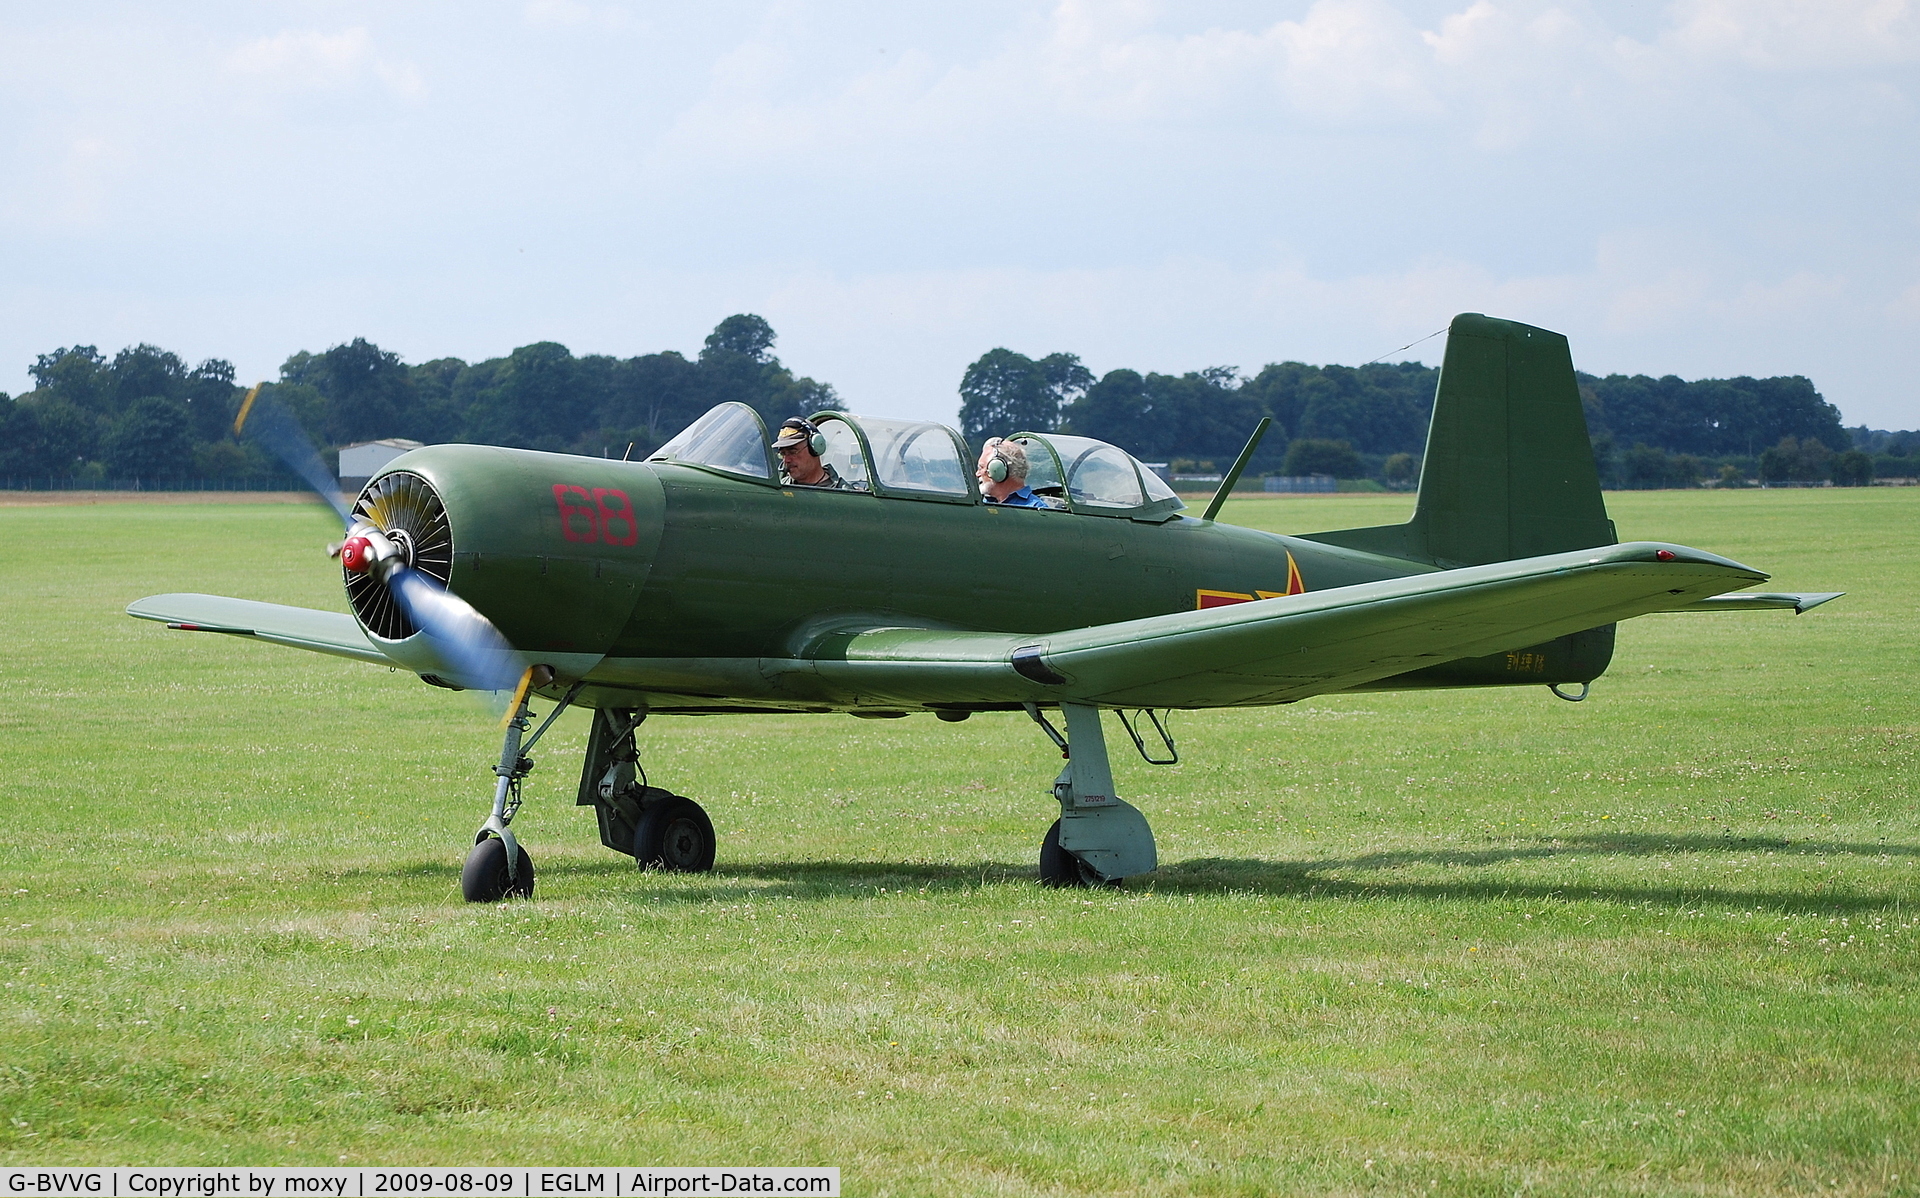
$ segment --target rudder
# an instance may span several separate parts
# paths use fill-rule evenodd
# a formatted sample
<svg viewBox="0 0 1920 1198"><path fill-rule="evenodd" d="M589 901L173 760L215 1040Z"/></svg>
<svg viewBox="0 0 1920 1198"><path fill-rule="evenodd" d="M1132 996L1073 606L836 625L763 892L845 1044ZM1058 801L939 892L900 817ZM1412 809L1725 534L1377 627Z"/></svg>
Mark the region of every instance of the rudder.
<svg viewBox="0 0 1920 1198"><path fill-rule="evenodd" d="M1427 440L1415 514L1407 524L1315 534L1310 539L1454 568L1612 544L1618 540L1604 505L1566 337L1544 329L1470 313L1456 316L1451 324Z"/></svg>

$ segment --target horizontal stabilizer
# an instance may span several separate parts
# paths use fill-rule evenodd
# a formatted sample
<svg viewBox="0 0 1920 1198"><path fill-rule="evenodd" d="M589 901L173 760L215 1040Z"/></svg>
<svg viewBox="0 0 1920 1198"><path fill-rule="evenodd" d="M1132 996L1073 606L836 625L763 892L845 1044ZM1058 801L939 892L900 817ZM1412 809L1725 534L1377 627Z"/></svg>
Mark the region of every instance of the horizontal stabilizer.
<svg viewBox="0 0 1920 1198"><path fill-rule="evenodd" d="M174 593L143 598L129 605L126 613L136 618L165 622L170 628L242 636L382 665L396 665L369 640L351 615L242 599L201 594Z"/></svg>
<svg viewBox="0 0 1920 1198"><path fill-rule="evenodd" d="M1797 615L1841 596L1845 592L1797 593L1742 592L1709 597L1672 610L1683 612L1718 612L1742 610L1793 610Z"/></svg>

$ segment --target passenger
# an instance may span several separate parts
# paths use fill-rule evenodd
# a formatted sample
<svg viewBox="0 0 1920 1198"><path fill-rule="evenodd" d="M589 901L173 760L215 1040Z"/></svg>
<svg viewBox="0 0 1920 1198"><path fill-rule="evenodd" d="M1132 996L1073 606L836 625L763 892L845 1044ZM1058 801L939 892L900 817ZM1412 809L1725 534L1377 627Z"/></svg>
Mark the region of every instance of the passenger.
<svg viewBox="0 0 1920 1198"><path fill-rule="evenodd" d="M985 502L997 505L1046 509L1051 506L1032 491L1025 483L1030 468L1024 448L1017 443L996 437L987 441L978 462L976 472Z"/></svg>
<svg viewBox="0 0 1920 1198"><path fill-rule="evenodd" d="M834 490L853 490L860 489L842 479L832 465L823 461L820 455L826 447L825 437L815 423L801 416L784 421L772 446L781 458L781 482L785 485Z"/></svg>

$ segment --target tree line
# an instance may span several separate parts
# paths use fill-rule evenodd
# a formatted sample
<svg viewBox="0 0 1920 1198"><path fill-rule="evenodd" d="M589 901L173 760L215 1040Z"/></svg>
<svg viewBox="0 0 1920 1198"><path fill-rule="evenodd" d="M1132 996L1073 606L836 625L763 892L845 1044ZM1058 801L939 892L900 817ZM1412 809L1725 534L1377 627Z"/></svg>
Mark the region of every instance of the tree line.
<svg viewBox="0 0 1920 1198"><path fill-rule="evenodd" d="M777 334L759 315L737 314L719 322L694 358L670 350L628 358L572 354L564 345L541 341L479 363L446 357L412 365L365 339L290 356L262 393L292 413L323 448L385 438L478 442L593 455L645 455L717 402L744 401L774 425L789 415L842 407L831 385L796 375L772 353ZM1314 366L1292 361L1270 364L1252 375L1220 366L1178 375L1115 368L1097 378L1070 352L1034 358L996 347L965 368L959 387L961 428L970 443L1018 430L1067 432L1104 439L1180 472L1214 473L1230 464L1261 417L1275 421L1247 474L1327 474L1405 488L1415 482L1439 371L1417 362ZM35 388L16 398L0 394L0 480L141 481L162 485L187 479L289 486L295 481L270 456L231 430L244 390L227 360L190 363L170 351L142 343L107 357L89 344L39 354L30 370ZM1838 411L1803 377L1711 379L1581 374L1578 383L1604 484L1616 487L1682 486L1705 480L1857 481L1920 474L1920 433L1843 428Z"/></svg>
<svg viewBox="0 0 1920 1198"><path fill-rule="evenodd" d="M719 401L744 401L774 424L790 415L841 407L832 386L793 374L772 352L776 334L764 318L742 313L720 321L695 358L668 351L622 359L605 355L574 356L564 345L540 341L478 364L447 357L412 365L365 339L289 357L261 395L290 411L318 445L330 450L361 441L398 437L429 443L461 441L603 456L645 455ZM188 479L292 484L293 480L272 457L231 429L244 393L230 362L214 359L192 366L171 352L143 343L108 357L86 344L39 355L30 371L36 387L17 398L0 398L0 477L167 482Z"/></svg>
<svg viewBox="0 0 1920 1198"><path fill-rule="evenodd" d="M973 362L962 377L961 422L969 441L1017 428L1061 431L1111 441L1148 460L1169 462L1174 472L1219 472L1231 463L1262 416L1275 422L1249 464L1248 476L1326 474L1345 479L1371 478L1391 487L1411 487L1416 478L1440 370L1414 362L1313 366L1297 362L1269 364L1250 376L1225 366L1177 375L1115 369L1096 379L1072 353L1055 353L1036 360L1000 347ZM1708 379L1580 374L1577 380L1603 486L1646 488L1758 480L1857 482L1920 475L1920 432L1849 429L1806 377Z"/></svg>

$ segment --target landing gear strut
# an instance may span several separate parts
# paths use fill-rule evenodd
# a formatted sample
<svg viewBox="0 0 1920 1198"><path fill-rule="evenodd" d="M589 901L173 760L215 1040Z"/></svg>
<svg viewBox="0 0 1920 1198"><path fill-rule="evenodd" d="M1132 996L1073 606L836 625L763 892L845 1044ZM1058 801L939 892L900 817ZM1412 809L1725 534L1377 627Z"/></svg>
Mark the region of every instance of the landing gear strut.
<svg viewBox="0 0 1920 1198"><path fill-rule="evenodd" d="M1034 704L1027 704L1028 714L1050 737L1068 760L1052 788L1062 812L1043 840L1040 858L1041 883L1048 886L1082 886L1116 882L1128 876L1149 872L1157 867L1157 855L1151 830L1143 814L1115 794L1098 708L1077 704L1061 704L1068 730L1063 738Z"/></svg>
<svg viewBox="0 0 1920 1198"><path fill-rule="evenodd" d="M710 819L696 801L650 785L639 763L634 733L646 717L646 709L603 709L597 712L584 761L577 805L594 806L604 846L634 857L639 868L678 872L705 872L713 869L717 839Z"/></svg>
<svg viewBox="0 0 1920 1198"><path fill-rule="evenodd" d="M530 897L535 884L532 860L509 828L522 803L521 782L535 765L527 754L576 696L584 683L575 683L531 737L523 739L532 715L529 706L531 688L552 682L552 671L539 665L527 671L514 695L506 723L500 762L494 768L497 780L491 813L476 834L474 848L469 852L462 870L462 894L468 902L495 902L511 896Z"/></svg>

